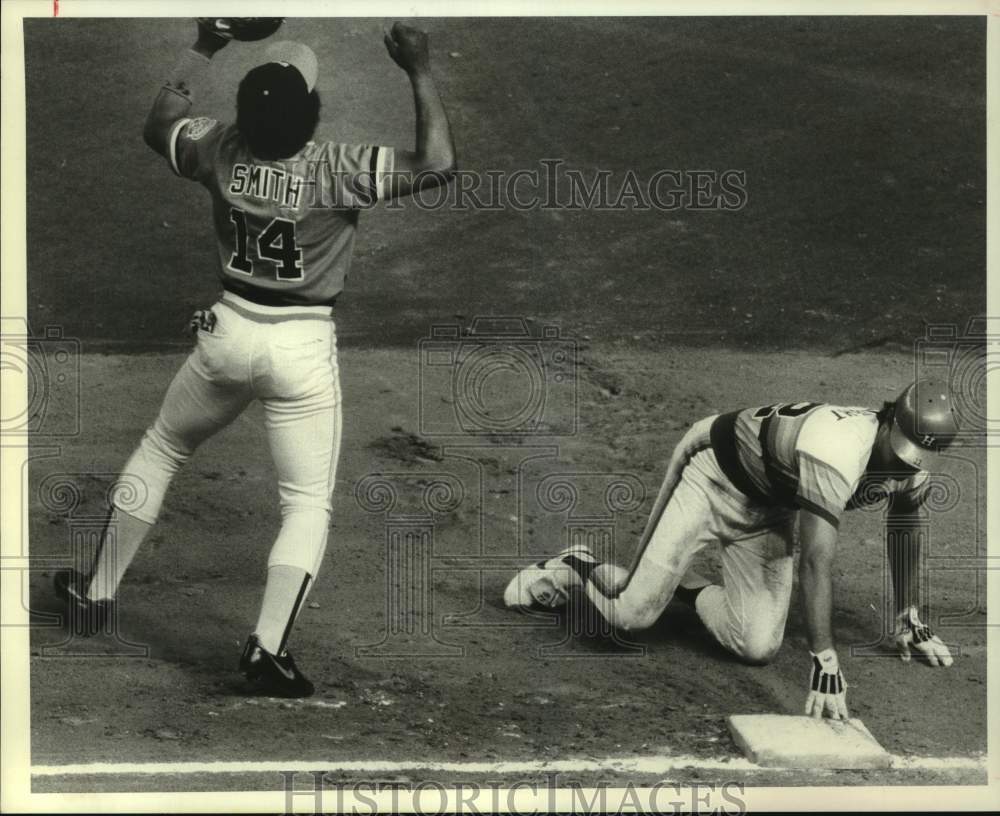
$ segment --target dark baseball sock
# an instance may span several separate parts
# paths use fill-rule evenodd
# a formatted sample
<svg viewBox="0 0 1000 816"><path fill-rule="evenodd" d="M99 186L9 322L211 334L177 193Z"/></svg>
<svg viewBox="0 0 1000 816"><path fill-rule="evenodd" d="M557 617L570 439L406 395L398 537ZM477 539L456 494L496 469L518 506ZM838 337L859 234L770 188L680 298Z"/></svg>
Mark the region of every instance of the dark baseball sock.
<svg viewBox="0 0 1000 816"><path fill-rule="evenodd" d="M678 586L675 591L674 596L680 601L694 608L696 599L698 595L705 587L703 586L691 589L680 586Z"/></svg>
<svg viewBox="0 0 1000 816"><path fill-rule="evenodd" d="M311 583L311 576L299 567L277 564L268 568L267 577L259 618L254 632L258 637L263 648L272 654L277 655L283 650L291 629L300 610Z"/></svg>
<svg viewBox="0 0 1000 816"><path fill-rule="evenodd" d="M152 527L150 523L139 519L115 507L110 515L102 536L98 555L91 571L92 577L87 596L94 601L114 599L118 586L126 571Z"/></svg>

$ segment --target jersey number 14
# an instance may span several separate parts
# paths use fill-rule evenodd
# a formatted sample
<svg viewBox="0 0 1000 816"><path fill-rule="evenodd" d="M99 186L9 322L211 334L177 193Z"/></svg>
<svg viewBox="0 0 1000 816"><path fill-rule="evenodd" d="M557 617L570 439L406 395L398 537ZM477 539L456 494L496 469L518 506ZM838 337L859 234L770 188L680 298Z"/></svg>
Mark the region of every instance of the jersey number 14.
<svg viewBox="0 0 1000 816"><path fill-rule="evenodd" d="M277 280L301 280L305 275L301 264L302 252L296 243L295 222L287 219L275 217L256 238L257 254L259 258L274 262ZM233 270L248 275L253 275L253 264L248 255L248 247L249 235L245 213L237 208L230 208L230 217L235 229L235 250L229 262L229 267Z"/></svg>

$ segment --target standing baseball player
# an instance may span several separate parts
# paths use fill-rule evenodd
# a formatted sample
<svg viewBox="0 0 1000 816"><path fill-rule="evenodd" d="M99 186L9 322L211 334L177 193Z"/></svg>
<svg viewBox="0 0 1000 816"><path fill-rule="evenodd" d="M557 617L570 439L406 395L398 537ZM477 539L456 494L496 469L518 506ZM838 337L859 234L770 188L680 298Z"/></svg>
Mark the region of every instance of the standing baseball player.
<svg viewBox="0 0 1000 816"><path fill-rule="evenodd" d="M505 601L509 607L558 608L571 596L595 608L611 626L627 631L651 627L674 596L694 606L700 619L720 644L749 663L769 662L782 643L793 583L794 522L798 515L800 552L799 575L812 668L806 714L847 719L846 694L832 630L832 568L843 511L889 500L886 537L895 601L895 642L905 662L913 650L933 666L951 666L949 648L919 620L919 537L913 534L928 485L928 466L935 454L952 443L958 429L947 384L921 379L880 410L805 402L767 405L709 417L696 422L675 448L631 571L598 562L586 548L571 549L519 573L506 588ZM714 541L721 545L722 584L716 586L689 569L696 554Z"/></svg>
<svg viewBox="0 0 1000 816"><path fill-rule="evenodd" d="M199 182L211 194L222 297L211 309L195 314L197 345L171 383L158 416L123 469L118 496L131 492L129 501L116 499L93 567L59 573L56 589L70 606L71 615L94 631L107 621L120 580L158 516L171 479L203 441L229 424L255 399L263 404L268 442L277 471L282 523L268 560L267 578L259 617L238 665L257 692L289 697L309 696L314 690L286 649L290 630L317 575L326 548L341 433L341 400L332 309L348 273L360 211L376 202L448 182L456 169L450 126L431 75L427 34L398 23L384 37L389 56L409 75L416 106L416 150L409 151L377 146L311 141L319 119L317 56L304 44L278 41L268 48L266 61L248 72L239 85L235 125L189 115L199 81L213 55L227 44L232 30L222 21L199 22L197 42L185 52L156 98L145 125L144 138L177 175Z"/></svg>

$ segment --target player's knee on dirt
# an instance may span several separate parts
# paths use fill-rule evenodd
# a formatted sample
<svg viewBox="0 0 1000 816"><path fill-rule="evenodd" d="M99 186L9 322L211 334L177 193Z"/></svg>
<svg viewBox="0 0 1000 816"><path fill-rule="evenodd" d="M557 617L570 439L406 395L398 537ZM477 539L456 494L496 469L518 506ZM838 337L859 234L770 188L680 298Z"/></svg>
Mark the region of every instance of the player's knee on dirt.
<svg viewBox="0 0 1000 816"><path fill-rule="evenodd" d="M782 641L782 632L775 633L773 627L756 625L751 625L742 632L740 637L733 639L737 655L745 662L757 665L764 665L770 662L776 655L780 649Z"/></svg>
<svg viewBox="0 0 1000 816"><path fill-rule="evenodd" d="M268 559L268 568L279 565L296 567L315 577L326 546L330 514L328 509L313 507L293 507L282 508L282 526Z"/></svg>
<svg viewBox="0 0 1000 816"><path fill-rule="evenodd" d="M695 606L701 620L719 643L744 662L761 665L770 662L779 650L783 640L786 611L780 604L776 605L767 597L743 596L734 596L732 591L718 585L706 586L698 595Z"/></svg>
<svg viewBox="0 0 1000 816"><path fill-rule="evenodd" d="M753 644L745 649L743 654L740 656L743 661L753 665L758 665L762 666L771 662L776 655L780 648L780 644Z"/></svg>

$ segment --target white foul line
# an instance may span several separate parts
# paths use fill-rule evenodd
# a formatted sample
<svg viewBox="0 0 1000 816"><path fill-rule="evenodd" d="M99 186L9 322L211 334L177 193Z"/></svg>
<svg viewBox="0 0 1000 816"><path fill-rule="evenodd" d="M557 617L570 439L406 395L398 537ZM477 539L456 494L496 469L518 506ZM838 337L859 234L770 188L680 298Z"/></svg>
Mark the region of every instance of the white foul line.
<svg viewBox="0 0 1000 816"><path fill-rule="evenodd" d="M129 775L295 773L325 772L330 773L389 774L415 770L459 774L523 774L617 772L655 775L680 770L747 771L784 771L796 769L763 767L742 758L710 758L676 755L590 759L508 761L504 762L394 761L365 760L357 761L234 761L151 763L103 763L31 766L31 774L36 777ZM932 771L987 770L987 757L894 757L890 770L928 770Z"/></svg>

